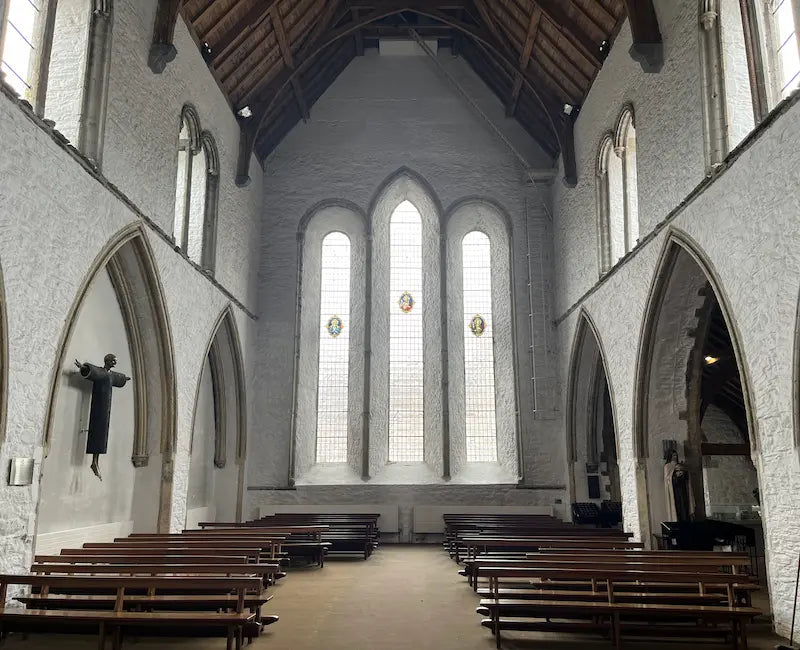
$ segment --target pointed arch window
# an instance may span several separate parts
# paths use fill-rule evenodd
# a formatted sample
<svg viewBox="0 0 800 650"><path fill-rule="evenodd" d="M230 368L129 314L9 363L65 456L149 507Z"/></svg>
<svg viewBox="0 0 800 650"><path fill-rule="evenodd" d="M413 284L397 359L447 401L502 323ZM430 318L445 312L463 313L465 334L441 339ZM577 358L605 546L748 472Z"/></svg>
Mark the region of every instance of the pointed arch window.
<svg viewBox="0 0 800 650"><path fill-rule="evenodd" d="M424 302L422 292L422 221L420 213L410 201L404 201L395 210L390 219L390 245L389 348L389 386L388 461L393 462L422 462L424 458L424 403L423 316Z"/></svg>
<svg viewBox="0 0 800 650"><path fill-rule="evenodd" d="M601 275L608 271L625 253L624 195L622 161L615 153L613 136L609 133L604 138L599 149L597 169L597 202L599 242L600 271Z"/></svg>
<svg viewBox="0 0 800 650"><path fill-rule="evenodd" d="M213 272L215 263L216 227L218 200L219 166L217 149L212 135L206 131L202 131L198 114L192 106L186 105L182 111L178 147L178 157L173 238L177 247L191 259L209 272Z"/></svg>
<svg viewBox="0 0 800 650"><path fill-rule="evenodd" d="M350 298L351 246L349 237L341 232L334 232L325 236L322 243L320 289L320 319L318 367L316 463L343 463L347 461L349 364Z"/></svg>
<svg viewBox="0 0 800 650"><path fill-rule="evenodd" d="M472 231L462 239L464 346L465 402L466 428L466 454L468 462L497 461L497 444L495 394L495 373L494 354L490 241L487 235L479 231Z"/></svg>
<svg viewBox="0 0 800 650"><path fill-rule="evenodd" d="M639 236L638 189L636 134L633 111L630 106L626 106L620 115L617 127L615 153L620 158L622 167L624 232L624 248L626 254L636 246Z"/></svg>

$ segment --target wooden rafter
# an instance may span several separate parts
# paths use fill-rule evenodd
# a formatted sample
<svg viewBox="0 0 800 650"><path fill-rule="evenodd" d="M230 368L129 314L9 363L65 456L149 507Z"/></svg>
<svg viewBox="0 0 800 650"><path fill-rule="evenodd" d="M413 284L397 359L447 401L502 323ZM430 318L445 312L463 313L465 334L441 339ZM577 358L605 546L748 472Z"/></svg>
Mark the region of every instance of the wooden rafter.
<svg viewBox="0 0 800 650"><path fill-rule="evenodd" d="M236 111L248 106L254 117L241 120L242 136L238 175L244 181L255 142L261 159L300 118L308 119L309 109L354 57L384 38L401 38L407 35L399 15L417 14L410 22L423 38L436 38L451 43L454 56L462 50L467 62L504 103L507 114L515 117L549 153L564 153L566 176L574 182L573 157L562 148L570 141L572 124L562 111L564 104L581 105L604 57L599 44L613 40L623 20L626 3L640 4L636 0L285 0L185 0L184 15L199 46L208 41L212 55L211 68Z"/></svg>
<svg viewBox="0 0 800 650"><path fill-rule="evenodd" d="M259 25L267 17L269 13L279 0L271 0L265 3L257 2L242 17L235 25L228 30L219 41L215 43L211 43L214 54L214 64L217 69L230 53L230 49L236 42L240 42Z"/></svg>
<svg viewBox="0 0 800 650"><path fill-rule="evenodd" d="M290 46L287 37L284 25L276 5L274 3L271 8L270 15L283 60L287 68L294 70L294 62ZM293 76L291 81L292 89L303 119L306 122L309 118L309 109L298 76Z"/></svg>
<svg viewBox="0 0 800 650"><path fill-rule="evenodd" d="M624 0L627 11L633 39L633 43L629 51L632 58L639 62L644 72L659 72L663 65L663 44L656 13L652 0Z"/></svg>
<svg viewBox="0 0 800 650"><path fill-rule="evenodd" d="M535 5L531 13L526 34L526 38L520 58L520 70L524 72L527 68L530 60L533 49L533 45L541 19L541 10L539 6ZM513 116L515 112L523 82L522 75L518 73L515 76L513 88L506 106L506 115Z"/></svg>
<svg viewBox="0 0 800 650"><path fill-rule="evenodd" d="M164 71L166 65L175 58L177 51L173 43L175 27L183 0L158 0L153 31L153 36L148 59L148 65L154 73L159 74Z"/></svg>
<svg viewBox="0 0 800 650"><path fill-rule="evenodd" d="M600 43L595 42L575 21L571 19L564 8L563 0L536 0L544 15L557 30L563 33L592 64L598 69L602 64L600 57Z"/></svg>
<svg viewBox="0 0 800 650"><path fill-rule="evenodd" d="M354 34L354 41L356 56L364 56L364 43L363 34L362 30L356 30ZM359 8L352 8L351 13L353 21L358 21L359 12Z"/></svg>

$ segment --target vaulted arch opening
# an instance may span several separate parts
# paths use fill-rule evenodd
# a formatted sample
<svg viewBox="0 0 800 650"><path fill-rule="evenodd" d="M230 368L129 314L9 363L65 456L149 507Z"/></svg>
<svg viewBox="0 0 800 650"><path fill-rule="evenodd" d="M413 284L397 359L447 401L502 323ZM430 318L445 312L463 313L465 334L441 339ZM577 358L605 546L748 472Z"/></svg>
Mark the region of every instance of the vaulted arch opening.
<svg viewBox="0 0 800 650"><path fill-rule="evenodd" d="M246 412L244 370L237 327L231 310L228 306L218 319L206 352L196 394L190 460L186 526L191 528L201 521L234 521L241 519L244 463L244 448L246 441Z"/></svg>
<svg viewBox="0 0 800 650"><path fill-rule="evenodd" d="M171 336L163 294L150 247L140 226L128 227L109 242L94 262L72 305L59 345L52 381L43 445L44 452L39 493L36 551L44 553L78 542L110 538L134 531L169 530L175 429L175 382ZM94 438L99 428L95 419L99 394L92 394L96 382L85 380L75 363L88 363L102 369L107 354L116 355L116 370L131 381L117 382L111 392L106 451L98 456L100 479L91 470L87 442L90 427Z"/></svg>
<svg viewBox="0 0 800 650"><path fill-rule="evenodd" d="M600 341L591 320L586 312L581 312L573 346L567 400L567 446L571 500L575 502L593 502L601 505L602 501L621 503L621 495L618 462L618 449L613 402L607 375L605 358Z"/></svg>
<svg viewBox="0 0 800 650"><path fill-rule="evenodd" d="M641 504L643 534L661 535L663 522L733 521L751 532L740 531L760 552L763 548L758 491L758 477L753 461L757 438L749 395L746 365L737 337L733 316L720 285L700 250L684 238L674 234L665 249L649 300L640 351L635 418L635 445L640 467L646 479L646 503ZM677 487L674 462L676 454L679 465ZM657 536L647 540L656 544Z"/></svg>

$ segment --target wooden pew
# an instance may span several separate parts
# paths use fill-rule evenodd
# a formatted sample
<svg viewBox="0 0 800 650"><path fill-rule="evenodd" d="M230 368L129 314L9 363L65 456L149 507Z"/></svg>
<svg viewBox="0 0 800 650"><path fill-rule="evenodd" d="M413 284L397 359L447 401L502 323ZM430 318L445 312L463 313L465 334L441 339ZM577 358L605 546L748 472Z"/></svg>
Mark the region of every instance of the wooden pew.
<svg viewBox="0 0 800 650"><path fill-rule="evenodd" d="M625 539L587 537L573 538L565 536L557 537L501 537L480 536L462 538L461 542L466 549L468 559L478 555L478 550L482 549L484 554L490 549L506 550L515 548L530 551L548 548L570 549L574 548L591 549L636 549L644 547L641 542L635 542ZM456 553L457 562L460 558L460 552L457 548Z"/></svg>
<svg viewBox="0 0 800 650"><path fill-rule="evenodd" d="M327 544L324 549L325 554L334 553L360 553L367 559L377 545L377 531L376 520L371 518L354 519L350 518L339 520L332 518L322 520L303 518L273 520L269 518L236 524L229 522L200 522L201 531L186 531L194 534L223 532L227 534L241 534L241 531L265 531L293 528L321 529L318 540ZM287 543L303 542L302 533L295 533ZM293 548L297 551L309 546L308 544L299 544Z"/></svg>
<svg viewBox="0 0 800 650"><path fill-rule="evenodd" d="M490 616L481 623L492 630L499 649L502 630L572 631L607 632L616 647L620 647L623 633L640 633L672 635L693 636L731 633L733 648L746 647L746 622L761 613L757 608L736 605L734 590L744 577L731 574L609 568L494 567L483 570L489 581L489 598L481 599L478 613L489 612ZM656 583L693 585L698 596L703 596L710 585L725 585L727 598L724 605L709 605L681 602L626 602L629 598L617 599L616 584L649 584ZM547 582L548 589L561 581L582 581L591 583L591 596L581 600L580 594L574 594L573 598L561 598L559 594L552 599L500 598L499 583L510 579L524 579L528 584L532 578ZM599 599L597 585L605 582L605 600ZM705 627L708 622L728 624L726 629ZM551 618L568 619L571 623L555 622Z"/></svg>
<svg viewBox="0 0 800 650"><path fill-rule="evenodd" d="M747 554L719 553L710 553L689 557L671 557L667 551L654 557L638 551L628 552L620 551L595 555L573 555L568 552L562 552L529 553L523 558L514 559L478 556L465 560L465 567L463 573L468 579L469 583L477 589L481 569L502 566L522 567L546 566L571 568L620 566L633 568L660 567L675 567L680 570L687 569L700 572L731 570L731 573L749 575L750 559Z"/></svg>
<svg viewBox="0 0 800 650"><path fill-rule="evenodd" d="M104 650L107 634L112 633L115 649L122 646L122 631L132 628L158 628L159 633L173 635L178 631L199 631L226 636L227 650L241 649L243 629L246 624L255 621L256 613L244 611L247 592L261 591L261 578L251 576L220 577L216 576L118 576L26 575L0 575L0 634L16 631L31 633L41 633L91 629L98 634L100 650ZM216 591L233 591L237 596L231 612L197 611L177 611L161 612L131 611L126 598L131 598L125 591L132 589L155 595L162 590L171 591L177 588ZM38 589L45 595L61 590L105 590L114 593L114 607L94 610L80 609L25 609L5 606L9 585L31 586Z"/></svg>

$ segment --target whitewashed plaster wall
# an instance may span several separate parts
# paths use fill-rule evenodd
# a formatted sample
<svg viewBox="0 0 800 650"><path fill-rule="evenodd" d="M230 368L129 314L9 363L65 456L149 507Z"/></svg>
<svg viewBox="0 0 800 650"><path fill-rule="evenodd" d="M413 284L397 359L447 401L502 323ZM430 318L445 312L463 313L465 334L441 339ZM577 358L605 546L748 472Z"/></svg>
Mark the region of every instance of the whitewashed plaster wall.
<svg viewBox="0 0 800 650"><path fill-rule="evenodd" d="M656 2L665 48L665 66L658 75L646 75L629 59L630 31L625 24L593 87L576 125L576 151L580 181L575 189L566 189L557 180L554 193L557 318L562 386L566 386L570 350L580 306L592 316L607 355L611 393L614 402L620 454L619 460L626 528L642 535L648 532L645 486L634 453L634 396L641 332L648 295L670 232L683 233L706 261L732 316L732 332L741 345L740 359L750 391L755 441L754 462L758 470L762 498L769 584L777 631L786 634L791 616L792 568L800 548L795 533L800 511L800 469L793 431L793 368L800 261L798 257L800 196L796 190L800 165L800 110L796 98L780 107L778 116L729 158L721 173L700 191L691 192L704 179L702 117L699 90L696 1ZM596 265L596 234L593 168L598 140L625 99L632 101L636 115L641 245L599 283ZM651 489L662 489L660 476L650 476Z"/></svg>
<svg viewBox="0 0 800 650"><path fill-rule="evenodd" d="M719 511L728 510L730 506L748 508L757 503L753 492L758 486L758 477L754 466L750 458L741 456L712 456L704 459L704 496L707 514L710 516ZM703 440L707 442L735 444L741 444L743 436L731 419L718 407L711 405L705 412L702 424Z"/></svg>
<svg viewBox="0 0 800 650"><path fill-rule="evenodd" d="M628 53L632 40L629 24L624 23L601 70L595 80L575 124L575 152L579 176L576 188L568 188L559 182L554 184L553 201L558 216L553 232L555 272L560 284L555 299L555 313L560 314L594 284L599 276L597 249L597 224L595 204L595 176L596 156L604 133L612 129L625 103L632 104L635 117L639 204L640 240L676 206L704 176L704 153L698 42L698 3L694 0L655 0L655 6L664 43L665 62L659 74L645 74Z"/></svg>
<svg viewBox="0 0 800 650"><path fill-rule="evenodd" d="M315 105L309 122L296 125L266 161L264 219L260 281L259 363L258 431L251 431L250 448L256 450L248 459L248 512L286 497L316 500L324 492L364 502L366 485L299 490L288 495L271 489L286 486L292 404L291 385L297 273L296 233L302 217L323 201L349 201L370 216L381 188L402 168L433 197L440 215L462 199L480 197L494 202L510 215L513 236L514 298L518 305L515 324L520 342L517 349L520 383L526 482L532 486L563 486L563 447L553 414L552 364L548 359L556 344L550 324L550 224L533 190L525 185L526 177L521 165L441 74L434 63L423 56L388 57L368 50L366 55L355 59ZM551 162L517 123L504 117L502 104L462 60L442 51L437 58L526 156L532 167L549 167ZM535 376L528 353L529 335L525 218L527 212L530 235L534 325L540 411L534 420L531 376ZM422 498L418 487L406 486L403 499ZM374 487L384 498L394 498L396 487ZM464 500L479 498L466 490Z"/></svg>
<svg viewBox="0 0 800 650"><path fill-rule="evenodd" d="M173 233L177 154L181 108L191 102L197 109L202 127L213 135L219 152L220 168L216 279L251 310L255 311L255 274L241 273L242 259L252 260L257 253L260 222L253 216L259 213L261 204L261 179L256 173L249 188L237 188L234 181L239 139L239 127L230 106L208 70L183 20L177 22L174 39L178 54L161 75L154 74L147 65L157 0L118 0L114 5L113 36L103 163L103 174L169 235ZM78 86L72 89L74 97L64 88L60 89L59 101L78 102L82 89ZM73 48L86 47L78 21L74 26ZM72 76L74 82L82 82L82 74ZM70 126L66 135L73 137ZM82 61L75 51L76 62ZM48 101L51 111L57 109Z"/></svg>
<svg viewBox="0 0 800 650"><path fill-rule="evenodd" d="M67 149L30 112L1 92L0 97L0 130L4 134L0 159L0 264L3 270L8 331L8 421L0 454L0 466L7 467L10 457L36 457L35 483L27 487L0 486L0 571L23 571L30 563L39 488L39 471L46 411L59 342L70 309L83 282L103 248L122 229L138 224L151 249L165 298L172 338L176 381L177 438L173 472L171 526L174 531L184 527L189 463L189 445L195 396L206 349L217 318L230 301L223 292L164 240L135 206L107 184L104 178L90 172L74 152ZM234 303L233 309L245 357L248 388L252 387L253 320ZM253 262L247 245L236 253L236 266L244 284Z"/></svg>

